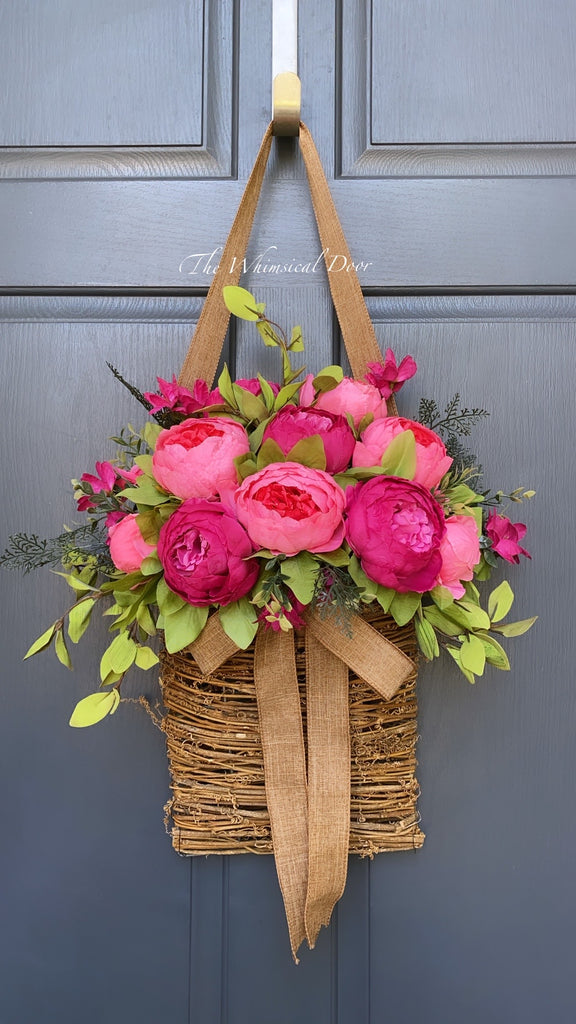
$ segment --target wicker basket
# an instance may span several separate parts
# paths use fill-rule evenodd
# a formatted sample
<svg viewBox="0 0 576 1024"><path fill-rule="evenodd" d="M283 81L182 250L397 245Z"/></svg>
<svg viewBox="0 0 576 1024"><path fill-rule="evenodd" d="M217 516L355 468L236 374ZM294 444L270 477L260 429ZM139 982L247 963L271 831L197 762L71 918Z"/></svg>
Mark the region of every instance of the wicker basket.
<svg viewBox="0 0 576 1024"><path fill-rule="evenodd" d="M164 722L172 781L172 797L166 807L174 847L179 853L193 855L273 852L264 783L264 771L253 674L253 647L236 654L209 676L202 675L191 654L162 655L162 690L167 712ZM352 759L350 852L369 857L379 852L420 847L424 841L416 809L418 785L415 777L417 726L416 671L387 703L360 679L351 675L349 696ZM413 626L400 627L377 607L364 612L367 621L411 657L417 657ZM296 659L305 722L305 665L303 633L297 634Z"/></svg>

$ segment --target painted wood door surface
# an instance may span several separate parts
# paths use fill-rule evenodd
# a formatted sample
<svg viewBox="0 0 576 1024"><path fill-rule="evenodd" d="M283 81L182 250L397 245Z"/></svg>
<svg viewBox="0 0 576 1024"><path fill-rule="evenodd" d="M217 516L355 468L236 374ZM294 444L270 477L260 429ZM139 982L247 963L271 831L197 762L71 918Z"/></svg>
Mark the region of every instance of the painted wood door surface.
<svg viewBox="0 0 576 1024"><path fill-rule="evenodd" d="M575 78L576 4L562 0L300 0L300 44L303 114L317 141L381 345L416 356L420 374L401 394L402 411L415 414L421 394L489 407L492 416L473 436L491 486L534 487L538 497L516 514L527 522L532 563L509 569L519 618L541 615L532 633L511 645L512 673L492 673L472 688L446 662L422 669L420 680L420 811L427 840L423 850L350 862L348 887L330 927L297 969L291 960L273 861L266 857L183 859L173 852L162 821L169 783L162 735L138 706L129 704L95 729L71 731L66 722L76 700L93 689L104 630L83 642L69 674L49 655L21 664L27 646L67 600L65 584L47 571L23 577L2 573L1 792L2 796L0 1024L381 1024L495 1024L573 1021L575 714L573 601L576 535L573 460L576 292ZM267 0L59 0L3 6L0 12L0 175L0 289L2 386L2 545L19 529L51 536L76 517L68 481L114 451L104 440L140 413L106 369L107 359L143 389L178 370L269 115L271 3ZM275 143L243 277L277 322L302 324L313 368L339 358L339 342L322 262L310 270L320 252L300 159L293 139ZM232 335L228 356L239 374L274 370L273 353L261 350L251 329Z"/></svg>

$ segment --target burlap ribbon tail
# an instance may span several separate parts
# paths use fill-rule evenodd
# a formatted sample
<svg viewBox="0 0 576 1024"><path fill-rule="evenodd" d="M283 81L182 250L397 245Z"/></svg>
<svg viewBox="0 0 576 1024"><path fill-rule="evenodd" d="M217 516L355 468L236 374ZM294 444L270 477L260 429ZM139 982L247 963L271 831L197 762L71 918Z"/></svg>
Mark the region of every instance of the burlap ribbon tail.
<svg viewBox="0 0 576 1024"><path fill-rule="evenodd" d="M284 903L294 959L304 938L312 949L322 925L328 925L334 906L344 891L347 869L350 816L350 743L348 690L350 669L388 701L415 669L412 660L358 615L350 616L350 636L331 616L310 612L305 616L307 759L304 742L300 694L296 672L294 634L260 627L255 641L254 674L264 766L266 797L269 813L276 866ZM240 649L223 631L218 615L213 614L199 638L189 648L201 671L208 676Z"/></svg>
<svg viewBox="0 0 576 1024"><path fill-rule="evenodd" d="M256 637L254 671L264 762L266 791L277 871L283 896L294 958L304 938L313 947L321 926L326 924L345 886L350 822L350 740L348 698L348 668L388 700L413 671L412 661L359 616L351 617L351 637L329 618L308 613L305 635L306 649L307 759L305 749L300 697L295 664L294 634L260 629ZM238 284L271 146L272 126L268 126L227 240L218 271L210 287L180 375L180 383L191 388L198 377L212 383L217 368L230 316L222 297L223 284ZM362 377L369 361L381 362L381 354L355 270L351 267L345 274L328 274L328 281L353 376ZM333 254L342 254L351 265L350 253L311 134L301 122L299 140L322 247ZM218 615L212 615L199 638L190 648L203 674L211 674L239 649L222 630ZM389 413L397 412L393 399L389 400Z"/></svg>

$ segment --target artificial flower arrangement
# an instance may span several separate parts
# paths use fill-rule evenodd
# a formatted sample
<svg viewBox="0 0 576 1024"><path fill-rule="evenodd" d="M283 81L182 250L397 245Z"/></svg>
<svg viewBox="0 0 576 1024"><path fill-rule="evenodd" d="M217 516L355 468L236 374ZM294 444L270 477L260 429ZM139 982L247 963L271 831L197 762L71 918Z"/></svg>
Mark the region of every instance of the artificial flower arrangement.
<svg viewBox="0 0 576 1024"><path fill-rule="evenodd" d="M241 648L248 648L260 627L286 631L304 626L308 608L335 615L344 631L350 614L375 601L401 626L413 620L419 647L428 661L447 651L470 683L483 674L486 663L502 670L510 665L499 639L524 634L536 619L505 623L514 596L506 580L493 590L484 609L475 581L487 580L499 560L518 564L526 527L496 510L505 499L518 504L535 492L520 488L507 495L479 490L480 470L460 439L486 411L460 409L458 394L442 414L432 400L421 400L418 421L390 414L386 402L416 373L416 362L408 355L398 364L390 348L383 362L370 364L363 382L346 376L340 366L328 366L315 376L291 367L290 354L304 349L300 328L294 328L290 338L264 315L264 306L242 287L224 288L225 303L234 315L255 322L265 345L281 349L282 384L261 377L233 382L225 367L214 390L199 378L191 390L158 377L159 391L141 393L113 371L152 415L141 431L128 427L114 439L120 452L73 482L78 509L88 521L47 542L23 533L13 536L0 564L25 570L62 562L64 577L74 592L74 603L30 647L27 658L53 645L60 662L72 668L67 640L78 644L98 606L111 620L112 640L100 659L101 687L78 702L70 720L72 726L90 726L118 709L124 676L133 665L146 670L159 663L154 643L159 632L169 653L183 650L201 634L211 610L216 610L223 630Z"/></svg>

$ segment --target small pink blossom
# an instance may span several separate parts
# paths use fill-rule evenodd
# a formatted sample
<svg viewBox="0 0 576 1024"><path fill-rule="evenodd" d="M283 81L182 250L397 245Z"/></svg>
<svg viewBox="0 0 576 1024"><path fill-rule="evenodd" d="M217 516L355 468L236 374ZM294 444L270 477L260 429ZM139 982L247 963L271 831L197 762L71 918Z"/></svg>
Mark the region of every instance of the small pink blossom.
<svg viewBox="0 0 576 1024"><path fill-rule="evenodd" d="M282 605L278 600L273 598L263 607L258 615L257 619L264 624L264 628L273 630L277 632L305 627L305 622L302 613L306 607L291 593L289 603Z"/></svg>
<svg viewBox="0 0 576 1024"><path fill-rule="evenodd" d="M474 518L466 515L453 515L445 520L446 532L440 543L440 552L442 559L442 564L435 583L449 590L456 599L463 597L466 592L462 582L472 580L474 569L480 559L480 553L478 532Z"/></svg>
<svg viewBox="0 0 576 1024"><path fill-rule="evenodd" d="M116 568L125 573L131 573L139 570L144 559L155 550L155 546L147 543L142 536L137 520L137 514L124 515L121 520L108 527L108 541L110 549L110 555Z"/></svg>
<svg viewBox="0 0 576 1024"><path fill-rule="evenodd" d="M378 388L383 398L388 399L402 387L404 382L414 376L417 371L417 364L410 355L404 357L398 367L396 358L392 349L387 348L384 363L368 363L368 372L365 376L366 381Z"/></svg>
<svg viewBox="0 0 576 1024"><path fill-rule="evenodd" d="M518 544L526 534L527 528L525 524L519 523L513 523L505 516L500 515L492 510L485 525L485 534L492 542L492 550L501 557L508 562L518 564L520 553L530 559L532 555Z"/></svg>
<svg viewBox="0 0 576 1024"><path fill-rule="evenodd" d="M222 400L218 389L210 390L206 382L200 378L196 380L192 391L185 387L179 385L175 374L170 382L158 377L159 393L145 392L144 396L151 406L150 413L154 414L166 409L189 416L204 408L219 404Z"/></svg>

